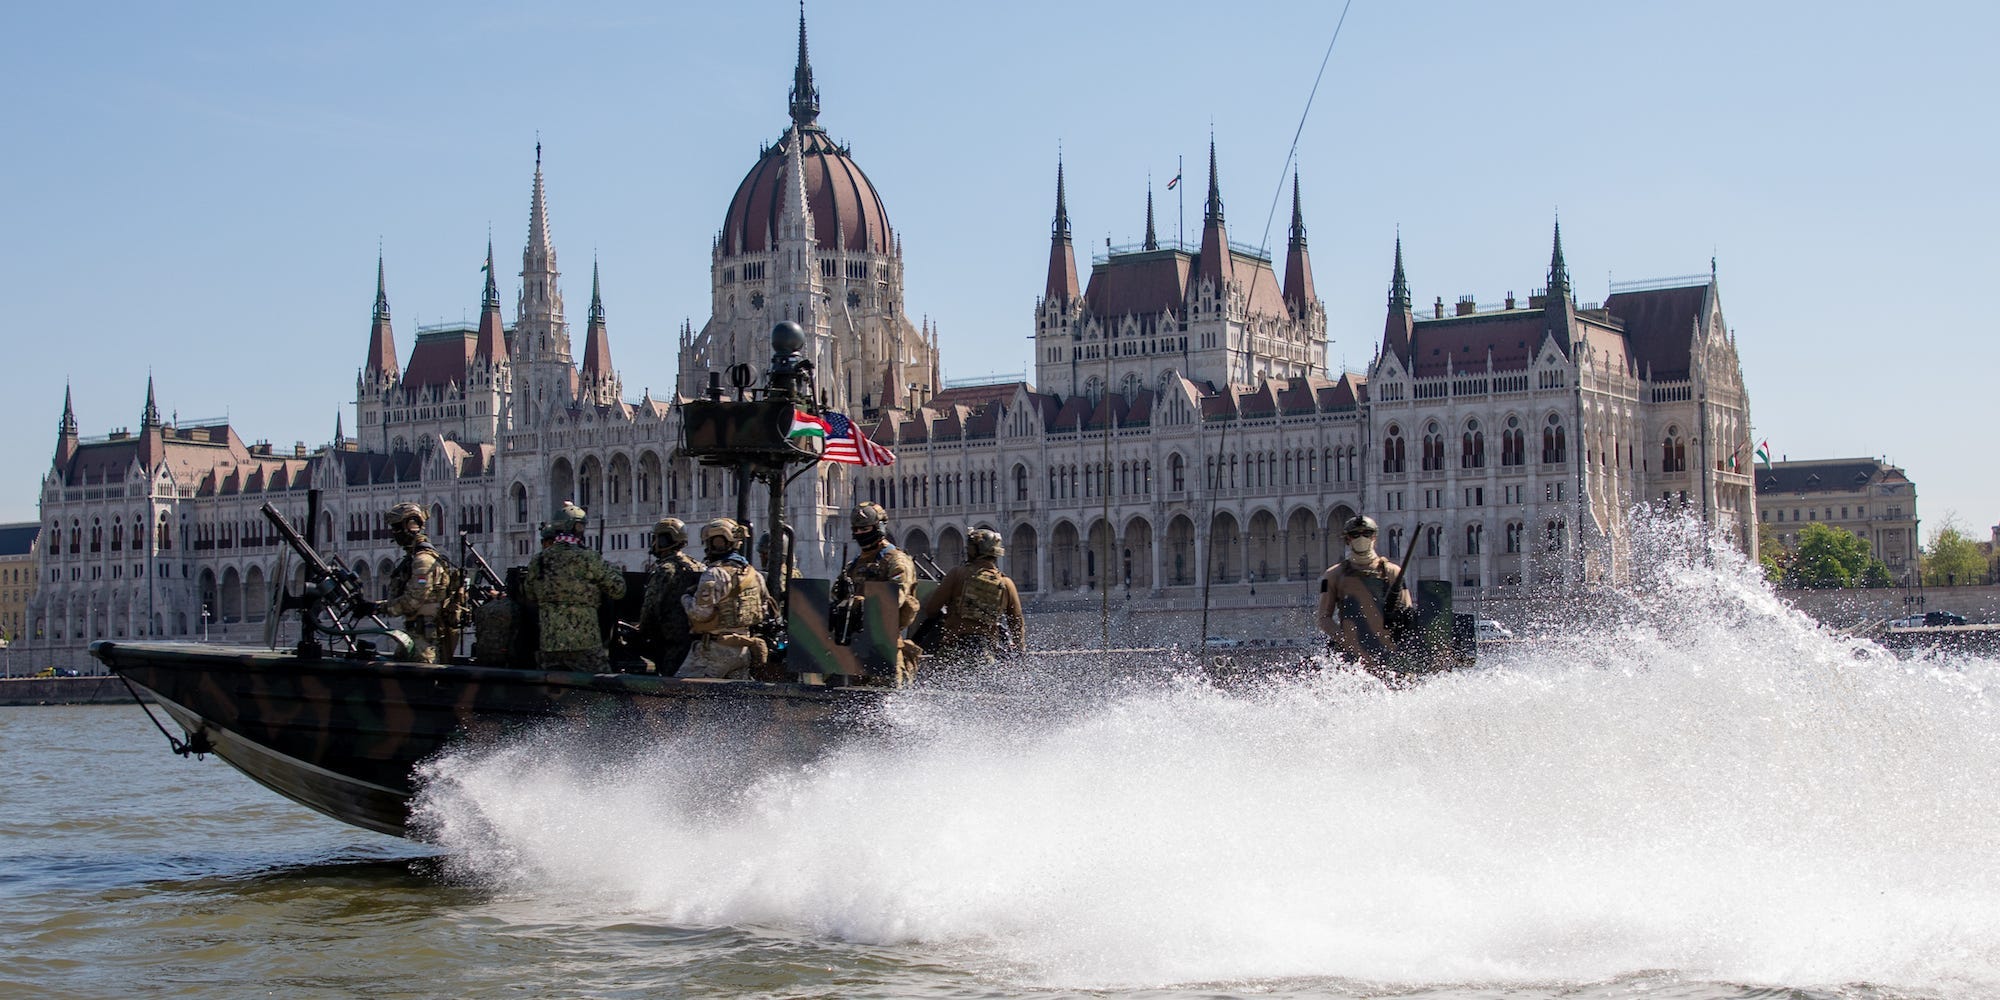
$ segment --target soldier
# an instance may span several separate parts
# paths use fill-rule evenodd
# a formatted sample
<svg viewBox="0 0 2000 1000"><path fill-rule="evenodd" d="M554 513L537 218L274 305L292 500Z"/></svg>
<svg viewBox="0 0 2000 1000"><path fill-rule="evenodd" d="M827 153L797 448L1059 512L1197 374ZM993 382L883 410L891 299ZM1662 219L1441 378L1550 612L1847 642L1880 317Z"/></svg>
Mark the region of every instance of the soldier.
<svg viewBox="0 0 2000 1000"><path fill-rule="evenodd" d="M688 540L685 526L679 519L668 517L657 522L653 531L651 551L657 560L646 587L638 629L641 648L654 663L656 671L663 674L676 670L685 658L692 643L687 614L681 599L692 593L703 571L703 566L683 552Z"/></svg>
<svg viewBox="0 0 2000 1000"><path fill-rule="evenodd" d="M537 607L541 644L536 662L544 669L607 672L610 664L597 612L601 601L625 595L625 577L583 543L584 509L566 501L551 525L555 530L550 544L531 560L524 584L525 598Z"/></svg>
<svg viewBox="0 0 2000 1000"><path fill-rule="evenodd" d="M717 518L701 530L706 565L692 593L680 598L695 641L674 677L746 679L767 660L769 651L764 641L755 635L755 628L776 611L760 573L740 554L741 527L731 518Z"/></svg>
<svg viewBox="0 0 2000 1000"><path fill-rule="evenodd" d="M990 663L1002 654L1017 655L1025 651L1025 619L1016 584L998 568L998 558L1006 553L999 533L981 527L968 533L968 562L951 570L922 602L918 614L920 632L935 618L939 619L938 656L964 663L969 661Z"/></svg>
<svg viewBox="0 0 2000 1000"><path fill-rule="evenodd" d="M378 613L403 618L403 629L410 637L409 659L417 662L437 664L440 644L448 648L455 642L450 623L441 622L441 613L452 588L451 570L441 559L423 531L426 520L425 508L413 502L399 502L390 507L384 517L393 539L406 553L391 573L388 600L379 603L370 601L355 602L355 610L361 614Z"/></svg>
<svg viewBox="0 0 2000 1000"><path fill-rule="evenodd" d="M1328 568L1322 576L1318 601L1317 626L1330 637L1332 649L1350 663L1357 663L1370 673L1385 680L1396 680L1397 637L1390 623L1408 613L1414 605L1409 590L1402 585L1402 568L1374 551L1379 529L1374 519L1358 515L1346 523L1343 534L1350 552L1342 561Z"/></svg>
<svg viewBox="0 0 2000 1000"><path fill-rule="evenodd" d="M858 620L865 597L863 583L870 581L891 582L897 596L899 629L908 627L916 618L920 605L914 591L917 574L911 558L886 538L886 510L874 501L862 501L854 507L851 520L853 537L862 550L842 572L850 595L834 609L836 620ZM901 684L912 678L921 651L913 642L901 641L896 683Z"/></svg>

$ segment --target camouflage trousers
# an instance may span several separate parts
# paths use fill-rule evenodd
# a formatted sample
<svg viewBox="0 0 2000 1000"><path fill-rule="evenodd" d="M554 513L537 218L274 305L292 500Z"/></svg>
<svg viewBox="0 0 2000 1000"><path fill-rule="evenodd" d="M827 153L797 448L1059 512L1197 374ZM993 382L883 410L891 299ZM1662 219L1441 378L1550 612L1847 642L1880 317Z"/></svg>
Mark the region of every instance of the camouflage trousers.
<svg viewBox="0 0 2000 1000"><path fill-rule="evenodd" d="M677 678L708 678L749 679L754 657L750 650L710 640L698 640L690 648L685 659L673 676Z"/></svg>
<svg viewBox="0 0 2000 1000"><path fill-rule="evenodd" d="M602 646L576 650L540 650L537 655L537 662L541 669L598 673L608 673L610 668L607 650Z"/></svg>
<svg viewBox="0 0 2000 1000"><path fill-rule="evenodd" d="M403 624L403 630L409 638L409 652L405 662L416 662L435 665L440 661L435 625L432 620L420 618L406 618Z"/></svg>

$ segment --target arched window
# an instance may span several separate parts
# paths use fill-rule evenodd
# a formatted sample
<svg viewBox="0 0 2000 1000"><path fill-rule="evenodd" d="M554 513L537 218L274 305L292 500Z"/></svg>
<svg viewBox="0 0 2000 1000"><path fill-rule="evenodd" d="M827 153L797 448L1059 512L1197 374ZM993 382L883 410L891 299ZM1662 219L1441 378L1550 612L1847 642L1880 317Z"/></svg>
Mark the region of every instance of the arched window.
<svg viewBox="0 0 2000 1000"><path fill-rule="evenodd" d="M1441 544L1442 526L1432 526L1425 530L1425 554L1429 557L1438 557L1441 553Z"/></svg>
<svg viewBox="0 0 2000 1000"><path fill-rule="evenodd" d="M1386 429L1383 448L1383 461L1382 472L1387 473L1400 473L1405 471L1404 456L1404 441L1400 427L1393 424Z"/></svg>
<svg viewBox="0 0 2000 1000"><path fill-rule="evenodd" d="M1439 425L1434 421L1427 424L1424 431L1422 445L1422 471L1441 471L1444 467L1444 439Z"/></svg>
<svg viewBox="0 0 2000 1000"><path fill-rule="evenodd" d="M1544 464L1558 464L1566 461L1566 439L1565 430L1558 415L1551 413L1544 430L1543 441L1543 455L1542 460Z"/></svg>
<svg viewBox="0 0 2000 1000"><path fill-rule="evenodd" d="M1483 468L1485 450L1483 428L1477 418L1469 421L1462 437L1461 469L1476 469Z"/></svg>
<svg viewBox="0 0 2000 1000"><path fill-rule="evenodd" d="M1014 468L1015 492L1017 501L1024 502L1028 500L1028 471L1024 465L1018 463Z"/></svg>
<svg viewBox="0 0 2000 1000"><path fill-rule="evenodd" d="M1176 451L1170 455L1169 465L1170 479L1170 489L1175 492L1182 492L1186 490L1185 479L1185 458Z"/></svg>
<svg viewBox="0 0 2000 1000"><path fill-rule="evenodd" d="M1686 444L1677 425L1670 425L1664 438L1661 468L1663 472L1686 472Z"/></svg>
<svg viewBox="0 0 2000 1000"><path fill-rule="evenodd" d="M1483 532L1483 526L1477 522L1467 525L1466 531L1465 554L1470 555L1481 555L1481 544Z"/></svg>
<svg viewBox="0 0 2000 1000"><path fill-rule="evenodd" d="M1506 525L1505 534L1505 551L1510 554L1519 554L1522 550L1524 527L1522 522L1510 522Z"/></svg>

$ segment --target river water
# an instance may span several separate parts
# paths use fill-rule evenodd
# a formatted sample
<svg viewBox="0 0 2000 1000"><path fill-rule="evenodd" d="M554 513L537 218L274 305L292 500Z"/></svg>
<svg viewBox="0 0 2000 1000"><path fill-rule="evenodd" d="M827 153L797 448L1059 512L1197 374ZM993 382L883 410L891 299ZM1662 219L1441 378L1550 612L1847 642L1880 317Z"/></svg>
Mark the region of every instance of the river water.
<svg viewBox="0 0 2000 1000"><path fill-rule="evenodd" d="M1481 668L1394 692L1352 675L1324 674L1221 690L1167 670L1072 698L1053 683L994 700L898 696L853 744L806 765L761 764L715 735L591 752L562 739L483 749L434 762L421 808L439 843L425 847L345 827L268 794L217 760L179 760L136 707L0 708L0 995L30 997L1007 996L1564 998L1674 997L1978 998L2000 993L2000 664L1978 659L1900 660L1821 631L1765 593L1748 568L1726 558L1669 565L1629 593L1630 603L1489 657Z"/></svg>

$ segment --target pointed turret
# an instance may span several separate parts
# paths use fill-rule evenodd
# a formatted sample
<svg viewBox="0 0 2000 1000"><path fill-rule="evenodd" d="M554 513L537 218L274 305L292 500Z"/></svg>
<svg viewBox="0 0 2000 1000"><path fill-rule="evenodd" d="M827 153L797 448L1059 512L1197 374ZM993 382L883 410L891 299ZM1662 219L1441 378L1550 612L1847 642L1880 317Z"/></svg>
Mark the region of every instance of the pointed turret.
<svg viewBox="0 0 2000 1000"><path fill-rule="evenodd" d="M149 373L145 405L142 412L140 432L138 438L138 463L149 474L164 458L164 439L163 424L156 401L153 378Z"/></svg>
<svg viewBox="0 0 2000 1000"><path fill-rule="evenodd" d="M1569 271L1565 261L1560 232L1559 218L1554 224L1553 247L1548 276L1547 291L1552 303L1558 298L1569 299L1572 294Z"/></svg>
<svg viewBox="0 0 2000 1000"><path fill-rule="evenodd" d="M475 362L490 366L497 364L506 354L504 329L500 311L500 300L494 273L495 267L493 246L490 236L485 266L485 282L474 358ZM539 191L539 170L536 184Z"/></svg>
<svg viewBox="0 0 2000 1000"><path fill-rule="evenodd" d="M1158 249L1158 244L1155 223L1153 192L1149 181L1147 192L1145 237L1142 249L1150 251Z"/></svg>
<svg viewBox="0 0 2000 1000"><path fill-rule="evenodd" d="M65 470L71 457L75 454L79 439L78 423L73 411L71 387L66 383L63 411L59 426L58 444L55 453L54 462L57 467Z"/></svg>
<svg viewBox="0 0 2000 1000"><path fill-rule="evenodd" d="M1284 297L1294 316L1304 315L1317 300L1307 246L1306 229L1303 219L1298 174L1294 172L1292 216L1288 248L1285 282L1283 287Z"/></svg>
<svg viewBox="0 0 2000 1000"><path fill-rule="evenodd" d="M336 414L336 424L332 442L334 450L342 450L345 444L344 425L344 414L337 409Z"/></svg>
<svg viewBox="0 0 2000 1000"><path fill-rule="evenodd" d="M364 377L369 381L380 383L394 380L400 373L391 323L389 303L386 294L385 269L382 256L378 253L378 279L367 355L364 368Z"/></svg>
<svg viewBox="0 0 2000 1000"><path fill-rule="evenodd" d="M1559 218L1555 225L1545 304L1545 330L1566 353L1572 341L1572 331L1574 327L1575 307L1571 282L1562 247Z"/></svg>
<svg viewBox="0 0 2000 1000"><path fill-rule="evenodd" d="M549 231L544 178L542 170L542 147L538 140L535 149L535 163L526 254L528 267L542 260L553 260L553 247Z"/></svg>
<svg viewBox="0 0 2000 1000"><path fill-rule="evenodd" d="M778 241L812 240L813 236L813 217L805 174L803 134L795 128L787 137L785 169L785 187L774 239Z"/></svg>
<svg viewBox="0 0 2000 1000"><path fill-rule="evenodd" d="M1224 296L1226 287L1233 278L1233 266L1224 224L1223 205L1219 190L1215 145L1211 137L1209 156L1209 178L1198 266L1193 287L1198 287L1204 280L1212 283L1217 295Z"/></svg>
<svg viewBox="0 0 2000 1000"><path fill-rule="evenodd" d="M799 20L798 55L794 81L790 94L790 114L793 122L800 128L815 125L819 106L819 95L814 83L808 56L807 35L803 0L801 0Z"/></svg>
<svg viewBox="0 0 2000 1000"><path fill-rule="evenodd" d="M1079 285L1071 236L1071 223L1067 212L1063 165L1059 156L1055 213L1052 229L1052 241L1044 295L1045 301L1061 304L1064 308L1079 298Z"/></svg>
<svg viewBox="0 0 2000 1000"><path fill-rule="evenodd" d="M1414 326L1410 296L1399 235L1396 240L1393 272L1383 342L1383 352L1407 361Z"/></svg>
<svg viewBox="0 0 2000 1000"><path fill-rule="evenodd" d="M597 264L594 260L592 297L588 315L586 338L582 367L584 381L591 384L600 383L613 375L604 310L601 299L599 273Z"/></svg>

